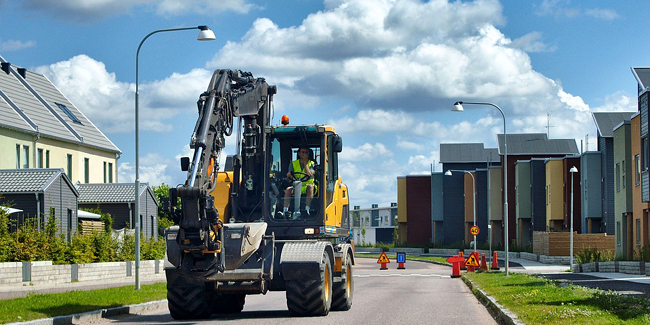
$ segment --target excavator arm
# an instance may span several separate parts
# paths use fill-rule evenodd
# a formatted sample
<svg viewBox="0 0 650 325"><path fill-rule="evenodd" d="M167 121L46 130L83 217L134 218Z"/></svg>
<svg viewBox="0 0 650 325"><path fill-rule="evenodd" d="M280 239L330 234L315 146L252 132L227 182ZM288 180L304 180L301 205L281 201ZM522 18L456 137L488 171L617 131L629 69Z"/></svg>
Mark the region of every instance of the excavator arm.
<svg viewBox="0 0 650 325"><path fill-rule="evenodd" d="M182 252L191 254L196 262L206 256L214 257L216 253L222 253L223 233L217 210L214 206L214 199L210 194L214 187L219 167L219 159L225 145L225 139L234 132L234 118L238 119L237 153L243 153L235 155L235 180L231 196L231 203L236 207L239 199L239 174L249 180L249 174L258 174L256 170L264 167L257 163L257 158L262 155L263 127L270 124L270 116L272 97L276 90L275 86L269 86L263 78L254 78L251 73L237 70L216 70L211 79L207 91L201 94L197 103L198 117L190 143L193 153L193 159L185 158L181 159L181 168L189 174L183 186L170 189L169 204L166 210L180 226L176 240ZM206 270L213 269L216 263L219 271L224 269L224 255L220 254L218 259L210 258L202 268ZM240 135L242 121L246 124L243 137ZM181 202L181 209L174 208L178 197ZM231 218L235 217L239 210L235 208ZM257 186L259 194L263 189Z"/></svg>

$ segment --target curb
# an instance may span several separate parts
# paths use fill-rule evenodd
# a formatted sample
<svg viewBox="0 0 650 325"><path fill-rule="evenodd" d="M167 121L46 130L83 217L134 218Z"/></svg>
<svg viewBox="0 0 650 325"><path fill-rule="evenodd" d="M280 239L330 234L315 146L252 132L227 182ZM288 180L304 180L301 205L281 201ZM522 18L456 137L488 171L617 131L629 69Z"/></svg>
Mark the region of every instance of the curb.
<svg viewBox="0 0 650 325"><path fill-rule="evenodd" d="M23 322L11 323L8 325L57 325L80 324L86 324L99 322L104 318L127 314L140 314L147 311L156 310L162 308L167 308L167 300L160 300L140 304L103 309L81 313L34 320Z"/></svg>
<svg viewBox="0 0 650 325"><path fill-rule="evenodd" d="M487 294L463 274L461 277L463 281L480 301L484 303L486 306L488 308L496 314L496 321L502 324L515 325L524 325L524 323L519 320L517 316L501 305L492 297Z"/></svg>

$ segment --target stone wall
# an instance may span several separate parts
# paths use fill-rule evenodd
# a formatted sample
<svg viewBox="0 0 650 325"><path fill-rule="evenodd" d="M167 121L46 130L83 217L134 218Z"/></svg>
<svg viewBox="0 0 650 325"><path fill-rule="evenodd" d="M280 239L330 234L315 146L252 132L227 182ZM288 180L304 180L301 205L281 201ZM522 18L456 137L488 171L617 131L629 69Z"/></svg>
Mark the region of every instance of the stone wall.
<svg viewBox="0 0 650 325"><path fill-rule="evenodd" d="M31 262L16 262L0 263L0 284L5 285L22 285L23 283L42 284L52 284L91 281L94 282L113 279L117 279L134 276L134 262L114 262L102 263L53 265L51 261L33 261ZM147 276L158 275L163 276L163 260L148 260L140 262L140 276Z"/></svg>

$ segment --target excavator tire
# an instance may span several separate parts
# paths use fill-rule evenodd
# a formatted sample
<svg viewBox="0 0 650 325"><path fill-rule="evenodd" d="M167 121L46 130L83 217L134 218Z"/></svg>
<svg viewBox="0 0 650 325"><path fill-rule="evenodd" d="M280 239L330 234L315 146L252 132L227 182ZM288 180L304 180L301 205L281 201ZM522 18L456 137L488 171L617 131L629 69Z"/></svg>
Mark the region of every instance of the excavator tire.
<svg viewBox="0 0 650 325"><path fill-rule="evenodd" d="M335 311L346 311L350 309L352 305L354 285L352 274L352 266L350 262L342 267L341 277L341 281L333 283L332 305L331 309ZM346 260L351 261L351 257Z"/></svg>
<svg viewBox="0 0 650 325"><path fill-rule="evenodd" d="M172 317L177 320L196 319L200 319L209 318L212 313L212 299L214 292L207 287L215 285L212 283L206 283L196 280L188 279L176 274L169 274L175 271L168 271L167 276L167 292L168 308Z"/></svg>
<svg viewBox="0 0 650 325"><path fill-rule="evenodd" d="M328 254L324 252L320 265L320 276L318 280L303 279L297 280L290 280L286 281L286 296L288 309L293 316L325 316L329 313L332 303L332 265Z"/></svg>
<svg viewBox="0 0 650 325"><path fill-rule="evenodd" d="M238 313L242 311L245 303L246 294L223 294L225 295L216 294L214 301L214 308L213 310L215 314L227 314Z"/></svg>

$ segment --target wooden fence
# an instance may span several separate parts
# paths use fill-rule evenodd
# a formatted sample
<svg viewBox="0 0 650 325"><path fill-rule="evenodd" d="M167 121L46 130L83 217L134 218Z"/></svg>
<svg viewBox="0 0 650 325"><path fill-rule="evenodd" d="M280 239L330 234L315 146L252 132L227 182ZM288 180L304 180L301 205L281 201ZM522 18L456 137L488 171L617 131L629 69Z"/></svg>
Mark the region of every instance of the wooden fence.
<svg viewBox="0 0 650 325"><path fill-rule="evenodd" d="M552 256L570 256L570 232L533 232L533 252L537 254ZM580 234L574 233L574 255L588 248L594 248L600 251L604 251L608 250L615 251L615 236L609 236L605 233L591 234Z"/></svg>

